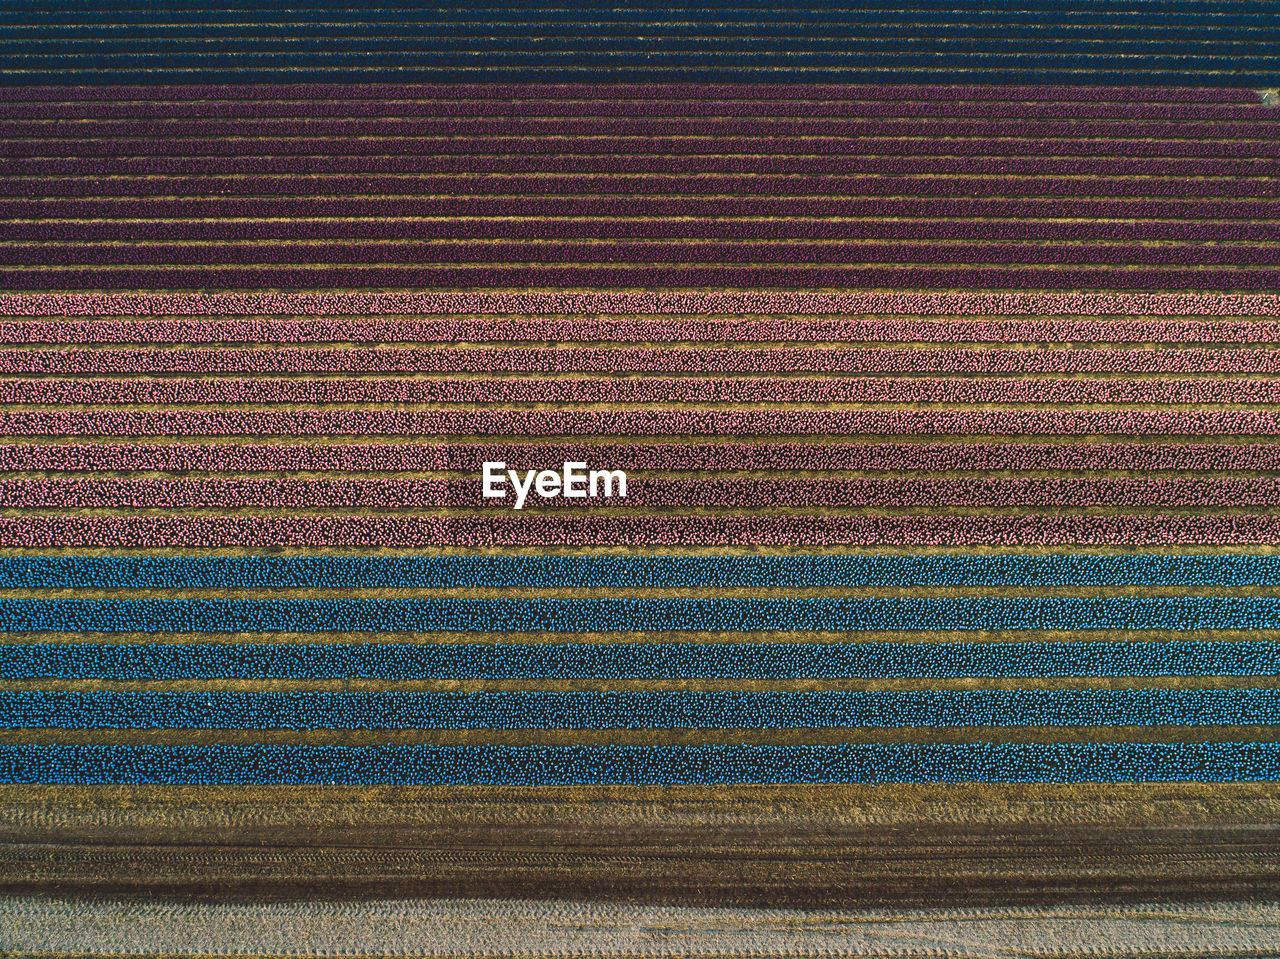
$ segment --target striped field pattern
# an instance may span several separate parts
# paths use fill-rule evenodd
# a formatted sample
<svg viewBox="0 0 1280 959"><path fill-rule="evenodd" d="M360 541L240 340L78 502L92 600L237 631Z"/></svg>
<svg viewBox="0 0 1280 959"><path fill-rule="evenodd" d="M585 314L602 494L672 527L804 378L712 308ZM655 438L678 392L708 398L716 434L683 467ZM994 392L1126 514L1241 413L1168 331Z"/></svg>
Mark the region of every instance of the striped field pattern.
<svg viewBox="0 0 1280 959"><path fill-rule="evenodd" d="M0 289L33 291L297 288L707 288L1224 290L1275 290L1280 284L1275 171L1280 160L1280 106L1252 90L1079 87L509 84L0 87ZM756 338L846 341L860 334L825 321L793 326L766 319ZM300 349L273 358L299 372L367 363L340 353ZM687 368L684 352L629 350L607 360L623 369ZM385 356L391 370L440 368L438 350ZM922 338L890 319L861 333L869 341ZM670 340L661 320L637 325L618 318L636 341ZM413 340L412 324L398 332L349 329L350 339ZM537 370L546 360L530 350L509 356L516 369ZM554 335L560 343L593 336L590 321ZM859 361L857 353L820 358L836 371ZM75 370L91 359L71 348L57 356ZM562 370L600 368L589 351ZM228 372L253 362L249 353L226 356ZM966 369L963 351L931 369ZM491 323L489 335L508 340L521 334ZM20 371L4 353L0 369ZM199 350L181 362L201 365Z"/></svg>
<svg viewBox="0 0 1280 959"><path fill-rule="evenodd" d="M1273 294L808 294L686 293L673 302L647 293L537 294L10 295L6 300L0 494L0 629L3 633L0 776L16 783L555 785L905 782L1266 781L1280 778L1280 701L1271 682L1280 652L1276 421L1270 407L1279 301ZM589 505L535 498L522 510L481 497L479 467L486 460L542 468L573 460L630 471L628 497ZM123 323L122 310L159 317Z"/></svg>
<svg viewBox="0 0 1280 959"><path fill-rule="evenodd" d="M1246 87L1274 85L1279 65L1274 0L1051 0L1038 3L998 0L918 0L910 5L839 0L710 0L617 4L479 0L463 4L399 0L354 4L328 0L293 0L287 6L255 0L175 0L160 7L141 0L36 0L3 10L0 55L8 83L114 84L172 82L268 82L294 78L340 83L367 81L711 81L760 82L791 80L851 83L1076 83Z"/></svg>
<svg viewBox="0 0 1280 959"><path fill-rule="evenodd" d="M1280 816L1280 447L1272 407L1280 298L1269 293L687 291L121 293L12 294L0 299L0 906L16 956L37 942L59 954L272 951L277 922L308 931L291 949L368 953L368 938L390 923L428 955L565 950L554 930L568 923L580 948L595 925L680 921L687 938L654 932L651 942L599 933L594 949L624 954L878 954L903 942L940 942L941 955L1016 939L1037 954L1076 954L1057 945L1105 936L1112 955L1275 946L1274 924L1231 906L1162 918L1077 903L1133 898L1257 899L1277 888L1271 824ZM479 495L480 464L553 468L568 459L629 471L628 497L586 507L535 499L519 511ZM162 923L138 926L136 906L71 906L22 896L68 890L220 897L320 897L296 916L264 905L185 908ZM869 939L814 927L814 906L893 905L895 940L886 929ZM612 900L687 903L680 915L632 914ZM964 902L963 935L949 929L955 915L911 909ZM874 915L840 911L849 929L876 930ZM599 918L554 897L596 901Z"/></svg>
<svg viewBox="0 0 1280 959"><path fill-rule="evenodd" d="M323 955L538 956L1265 956L1279 954L1280 685L1280 5L1272 0L925 0L912 6L712 0L701 5L213 0L32 2L0 8L0 959ZM486 463L505 469L626 471L588 499L485 496Z"/></svg>

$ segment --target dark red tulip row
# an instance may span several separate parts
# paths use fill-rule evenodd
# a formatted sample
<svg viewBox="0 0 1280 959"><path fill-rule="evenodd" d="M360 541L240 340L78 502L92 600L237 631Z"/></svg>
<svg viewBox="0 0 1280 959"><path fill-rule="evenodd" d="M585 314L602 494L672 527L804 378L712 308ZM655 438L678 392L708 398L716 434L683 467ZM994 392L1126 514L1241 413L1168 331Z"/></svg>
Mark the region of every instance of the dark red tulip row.
<svg viewBox="0 0 1280 959"><path fill-rule="evenodd" d="M0 239L7 241L56 241L73 242L138 240L149 244L182 241L320 240L365 239L377 241L474 240L691 240L690 248L696 252L706 240L863 240L1064 241L1280 241L1280 217L1211 220L1113 219L977 219L940 217L872 218L624 217L494 218L349 218L94 220L0 220ZM295 248L295 262L310 263L308 247ZM903 272L925 275L932 271L909 267ZM219 262L215 248L204 262ZM458 276L481 276L473 267ZM750 268L736 266L735 271L744 275ZM512 275L523 267L511 266Z"/></svg>

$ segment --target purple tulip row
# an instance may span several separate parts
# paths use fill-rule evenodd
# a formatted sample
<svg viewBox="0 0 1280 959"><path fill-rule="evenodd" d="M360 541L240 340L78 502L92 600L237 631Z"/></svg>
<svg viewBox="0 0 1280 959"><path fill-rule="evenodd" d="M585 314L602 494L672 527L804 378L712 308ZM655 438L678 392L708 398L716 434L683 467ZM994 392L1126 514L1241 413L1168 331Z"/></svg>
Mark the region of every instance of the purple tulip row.
<svg viewBox="0 0 1280 959"><path fill-rule="evenodd" d="M557 266L393 267L337 266L291 267L214 266L170 267L62 267L0 271L0 288L12 291L85 290L225 289L424 288L496 288L500 289L572 287L623 288L845 288L1026 290L1265 291L1280 289L1280 269L1120 267L1053 268L1049 267L793 267L789 266L665 267ZM1280 223L1267 228L1280 231Z"/></svg>
<svg viewBox="0 0 1280 959"><path fill-rule="evenodd" d="M475 197L462 181L444 197L374 197L232 198L212 197L169 199L0 199L0 218L26 220L217 218L247 219L450 218L466 221L489 217L605 217L684 218L688 217L803 218L850 217L1024 218L1231 219L1271 219L1280 216L1280 199L1213 199L1130 198L1108 199L1054 198L970 198L950 196L916 198L764 197L527 196Z"/></svg>
<svg viewBox="0 0 1280 959"><path fill-rule="evenodd" d="M507 156L512 154L554 156L573 161L578 156L646 156L653 154L684 156L753 154L863 156L1063 156L1254 157L1280 157L1280 138L1269 137L1252 140L1148 140L1114 137L1058 137L998 138L982 134L971 137L920 136L847 137L695 136L521 137L282 137L224 138L115 137L104 140L3 140L3 153L15 160L24 157L157 156L184 160L199 156L270 156L296 164L299 156Z"/></svg>
<svg viewBox="0 0 1280 959"><path fill-rule="evenodd" d="M62 144L68 154L81 154L90 142L130 140L130 146L175 138L212 141L224 137L302 140L325 138L619 137L672 138L681 137L858 138L935 137L1038 138L1084 139L1138 137L1167 140L1176 145L1168 152L1181 153L1190 139L1238 140L1274 138L1280 125L1280 111L1259 108L1248 118L1209 121L1134 117L1107 119L1018 116L1012 130L1007 118L890 116L784 116L712 117L678 116L636 117L629 114L614 116L457 116L443 115L337 118L307 116L276 118L239 115L231 118L176 119L164 116L121 119L90 117L66 121L0 118L0 141L7 149L20 140L35 139ZM1073 112L1088 117L1090 106Z"/></svg>
<svg viewBox="0 0 1280 959"><path fill-rule="evenodd" d="M14 178L0 181L0 197L233 197L238 196L307 197L451 195L464 185L469 195L685 195L785 196L1028 197L1272 197L1280 195L1280 181L1270 178L1189 178L1181 176L938 176L736 175L518 174L460 178L456 176L320 176L292 175L241 177L123 178Z"/></svg>
<svg viewBox="0 0 1280 959"><path fill-rule="evenodd" d="M283 99L313 100L424 99L489 100L538 98L573 100L600 98L643 101L659 98L702 100L732 99L742 93L742 84L726 83L348 83L131 85L127 86L0 86L0 102L24 102L201 101L206 100L256 102ZM758 83L750 86L754 100L838 100L902 102L1117 102L1214 104L1256 104L1256 94L1249 89L1139 86L818 84L812 83Z"/></svg>
<svg viewBox="0 0 1280 959"><path fill-rule="evenodd" d="M663 173L810 174L914 174L1263 177L1274 176L1280 165L1274 156L1231 156L1211 149L1194 156L1149 155L1120 148L1117 141L1102 141L1093 155L996 155L971 149L965 156L952 151L929 156L913 153L863 155L843 149L824 155L726 152L724 143L712 150L685 154L631 154L619 151L595 154L530 153L520 149L505 153L444 153L407 151L398 154L226 155L128 155L64 156L56 155L0 156L0 176L32 176L227 175L232 174L287 175L401 173L405 174L486 173L628 173L649 175Z"/></svg>
<svg viewBox="0 0 1280 959"><path fill-rule="evenodd" d="M428 240L638 240L652 242L660 240L844 240L1081 241L1280 241L1280 205L1273 214L1253 219L1138 219L1081 217L1077 219L1012 217L981 219L923 216L897 218L747 217L562 217L346 218L83 220L0 220L0 237L8 246L19 241L144 241L146 245L178 241L327 240L360 239L417 243ZM503 275L501 266L455 269L461 279L505 276L509 280L533 267L513 265ZM583 281L592 272L606 275L607 267L551 266L544 269ZM368 245L369 254L359 253L357 244L345 244L345 257L381 257L383 246ZM317 253L309 246L290 249L293 262L314 263ZM701 260L714 260L700 242L682 244ZM900 271L907 279L937 271L908 266ZM614 270L616 280L644 270L622 265ZM543 257L536 249L528 249L524 262L542 263ZM1038 271L996 270L1007 279ZM415 272L444 275L449 267L426 267ZM730 267L720 272L747 275L751 267ZM346 267L323 265L319 270L359 273ZM390 269L390 273L412 276L414 266ZM129 246L129 256L146 256L145 247ZM931 258L944 255L924 246L920 253ZM797 271L821 280L822 269ZM162 264L177 254L164 247ZM216 247L204 260L219 263ZM889 275L895 270L882 268L865 273ZM403 257L391 246L388 258ZM289 270L274 270L286 280ZM993 257L999 256L999 246L991 247ZM669 251L672 258L690 256Z"/></svg>
<svg viewBox="0 0 1280 959"><path fill-rule="evenodd" d="M1273 111L1262 111L1255 102L1179 103L1130 100L1122 93L1090 101L1069 99L1022 102L944 100L928 95L910 101L826 98L786 100L743 98L741 87L727 98L701 99L651 98L552 99L529 97L517 100L481 98L459 99L433 97L346 99L178 100L129 99L114 101L0 101L0 120L118 120L233 119L239 121L279 118L440 118L525 117L592 118L615 117L744 117L773 119L841 117L856 118L935 118L1045 120L1259 121L1275 115Z"/></svg>
<svg viewBox="0 0 1280 959"><path fill-rule="evenodd" d="M69 140L36 138L3 140L3 153L10 158L109 157L174 157L225 156L272 157L288 160L315 155L362 156L551 155L567 159L579 156L749 154L868 156L957 156L988 157L1011 156L1280 158L1280 140L1272 136L1253 139L1146 139L1138 137L1008 137L1008 124L993 124L1006 138L982 132L971 136L740 136L555 136L317 137L205 138L127 137Z"/></svg>

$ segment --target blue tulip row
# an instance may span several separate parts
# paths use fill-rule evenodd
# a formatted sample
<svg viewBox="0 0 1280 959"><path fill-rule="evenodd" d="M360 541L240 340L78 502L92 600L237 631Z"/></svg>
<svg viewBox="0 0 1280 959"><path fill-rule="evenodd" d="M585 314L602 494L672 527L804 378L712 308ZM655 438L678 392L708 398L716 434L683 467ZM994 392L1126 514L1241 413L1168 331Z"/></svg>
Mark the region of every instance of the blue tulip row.
<svg viewBox="0 0 1280 959"><path fill-rule="evenodd" d="M121 589L260 588L480 588L484 587L587 588L906 586L1024 586L1189 585L1210 586L1280 585L1280 555L940 554L936 555L650 556L390 556L368 557L325 555L285 556L115 556L45 555L0 557L0 589L81 588Z"/></svg>
<svg viewBox="0 0 1280 959"><path fill-rule="evenodd" d="M475 692L360 691L356 692L98 691L0 691L0 728L97 729L101 728L300 729L758 729L860 727L1218 725L1280 725L1280 689L1073 689L870 691L521 691Z"/></svg>
<svg viewBox="0 0 1280 959"><path fill-rule="evenodd" d="M453 644L351 643L245 644L223 643L73 643L0 645L0 679L65 679L158 680L258 678L335 679L582 679L784 678L1143 676L1280 675L1280 642L1200 642L834 643L767 643Z"/></svg>
<svg viewBox="0 0 1280 959"><path fill-rule="evenodd" d="M1280 781L1280 742L1131 743L998 743L912 744L640 746L600 745L586 746L410 745L338 746L267 744L239 745L0 745L0 783L135 784L329 784L498 785L969 782L1067 782Z"/></svg>
<svg viewBox="0 0 1280 959"><path fill-rule="evenodd" d="M929 0L873 7L847 0L810 0L800 5L791 0L704 0L700 2L644 3L608 7L587 19L573 3L482 2L450 7L438 4L370 3L357 8L338 0L308 0L282 8L277 4L239 0L235 4L192 0L167 5L165 11L183 14L157 20L156 10L144 3L79 2L29 4L9 10L0 21L65 23L67 13L76 12L73 23L151 23L177 25L224 24L224 15L233 12L241 15L232 25L263 23L278 25L283 11L313 15L315 25L347 22L339 15L359 11L363 16L352 23L365 24L372 17L390 22L460 24L482 37L494 26L508 23L517 26L533 21L578 23L635 22L648 26L703 24L722 28L739 18L751 16L750 22L827 24L865 21L874 25L897 22L912 24L936 22L980 25L997 13L1050 27L1080 21L1090 25L1112 21L1159 25L1209 19L1235 23L1263 21L1265 4L1216 3L1205 0L1122 0L1092 1L1085 12L1079 2L1042 2L1033 6L1018 0ZM304 29L310 21L305 17L293 17ZM972 22L957 15L981 14Z"/></svg>
<svg viewBox="0 0 1280 959"><path fill-rule="evenodd" d="M1255 630L1280 628L1280 597L1189 596L1185 597L1081 597L851 598L511 599L454 599L121 600L0 599L0 631L215 632L553 631L560 632L697 630L702 631L787 631L1202 630Z"/></svg>
<svg viewBox="0 0 1280 959"><path fill-rule="evenodd" d="M274 5L195 2L169 7L69 4L43 1L0 9L0 22L11 35L3 63L13 82L104 84L287 81L297 82L678 81L936 82L961 77L991 83L1067 83L1184 84L1191 69L1197 83L1214 86L1259 86L1274 79L1272 4L1228 5L1182 0L1106 3L946 2L883 4L807 2L610 5L596 10L569 4L291 4L287 14Z"/></svg>

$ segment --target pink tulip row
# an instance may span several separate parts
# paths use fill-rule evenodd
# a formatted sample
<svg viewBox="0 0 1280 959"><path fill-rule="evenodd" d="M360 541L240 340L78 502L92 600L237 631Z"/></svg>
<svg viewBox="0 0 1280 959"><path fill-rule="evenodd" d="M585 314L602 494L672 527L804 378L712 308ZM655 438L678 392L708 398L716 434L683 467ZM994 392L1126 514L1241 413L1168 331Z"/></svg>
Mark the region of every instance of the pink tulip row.
<svg viewBox="0 0 1280 959"><path fill-rule="evenodd" d="M1280 471L1280 443L971 442L959 443L895 442L783 442L761 443L717 442L624 442L590 443L456 442L436 443L67 443L0 443L0 471L200 471L223 472L304 471L369 472L454 470L477 474L483 461L560 463L566 460L596 462L607 456L609 468L645 470L809 470L901 471L1166 470L1201 472Z"/></svg>
<svg viewBox="0 0 1280 959"><path fill-rule="evenodd" d="M553 514L494 513L465 515L141 516L36 516L0 517L0 546L8 548L74 548L361 547L414 548L448 546L675 546L708 545L809 546L1106 545L1110 546L1274 544L1280 537L1280 515L1179 514L967 516L769 516Z"/></svg>
<svg viewBox="0 0 1280 959"><path fill-rule="evenodd" d="M333 373L496 372L536 373L577 372L730 372L751 374L805 372L838 373L949 373L1005 374L1050 373L1280 373L1280 350L1264 348L1238 349L1069 348L863 347L645 347L641 346L493 347L412 346L360 348L342 347L135 349L0 349L0 372L13 374L234 373Z"/></svg>
<svg viewBox="0 0 1280 959"><path fill-rule="evenodd" d="M1243 507L1280 505L1280 478L1187 478L839 479L785 480L763 479L662 479L631 476L625 504L630 507L684 508L821 507L825 508L1002 507ZM510 507L483 498L476 479L120 479L0 480L0 508L33 508L387 508ZM538 508L575 508L573 501L556 498L537 501Z"/></svg>
<svg viewBox="0 0 1280 959"><path fill-rule="evenodd" d="M495 403L794 402L877 403L881 402L1012 403L1128 403L1141 404L1280 403L1280 379L1147 379L939 377L642 377L579 376L571 378L481 377L273 378L52 379L0 378L0 403L41 404L406 403Z"/></svg>
<svg viewBox="0 0 1280 959"><path fill-rule="evenodd" d="M832 316L688 317L640 317L626 316L548 317L517 315L496 317L459 316L418 318L249 318L0 320L0 343L18 344L169 343L395 343L541 341L559 343L582 341L614 341L622 343L690 342L969 343L1236 343L1280 343L1280 321L1263 319L1038 318L932 318Z"/></svg>
<svg viewBox="0 0 1280 959"><path fill-rule="evenodd" d="M348 435L458 436L475 435L532 436L722 435L727 436L812 435L1117 435L1280 436L1280 411L1251 409L1173 410L1004 409L996 410L910 409L731 409L684 407L659 409L446 409L440 410L356 409L216 409L142 410L111 408L88 410L0 410L0 436L190 436L243 435L315 436Z"/></svg>
<svg viewBox="0 0 1280 959"><path fill-rule="evenodd" d="M540 315L654 314L665 317L728 314L781 315L833 315L1026 317L1153 316L1280 316L1280 294L1179 293L941 292L865 292L831 293L769 291L695 292L483 292L338 293L104 293L0 294L0 316L106 317L191 316L338 316L443 314Z"/></svg>

